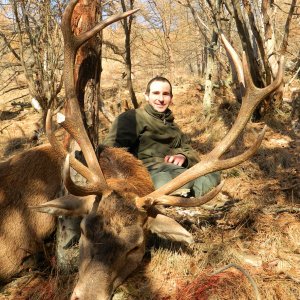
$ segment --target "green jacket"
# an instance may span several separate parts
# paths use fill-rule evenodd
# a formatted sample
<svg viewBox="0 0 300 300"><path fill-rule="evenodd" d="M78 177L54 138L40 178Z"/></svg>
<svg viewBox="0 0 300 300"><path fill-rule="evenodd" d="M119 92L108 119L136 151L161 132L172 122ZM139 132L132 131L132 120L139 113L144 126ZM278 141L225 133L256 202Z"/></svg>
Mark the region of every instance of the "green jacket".
<svg viewBox="0 0 300 300"><path fill-rule="evenodd" d="M121 147L125 148L143 162L148 167L164 162L164 156L169 155L182 154L186 156L187 160L183 167L190 167L199 161L198 153L188 144L189 140L181 131L178 126L174 123L174 118L172 112L168 109L163 113L158 112L153 109L151 105L147 104L145 107L127 111L121 114L113 123L109 133L104 142L105 145L115 147Z"/></svg>

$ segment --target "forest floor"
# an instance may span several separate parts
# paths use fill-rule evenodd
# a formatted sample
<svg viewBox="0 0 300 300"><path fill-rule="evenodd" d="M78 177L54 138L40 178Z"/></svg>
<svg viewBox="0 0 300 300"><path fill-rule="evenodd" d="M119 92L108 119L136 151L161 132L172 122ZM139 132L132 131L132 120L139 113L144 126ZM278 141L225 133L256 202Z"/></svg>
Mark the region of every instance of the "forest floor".
<svg viewBox="0 0 300 300"><path fill-rule="evenodd" d="M173 217L193 234L196 243L186 247L155 238L149 241L147 253L140 267L116 292L113 300L146 299L174 299L178 300L215 299L268 299L300 300L300 135L295 122L295 106L290 105L295 94L287 93L284 97L284 101L271 116L266 116L263 122L250 122L244 132L230 152L230 156L236 155L252 144L258 131L267 125L266 135L259 150L250 160L229 170L223 171L222 175L226 182L222 192L214 199L201 207L188 209L174 208L166 208L167 214ZM211 150L229 129L236 116L239 106L228 93L224 95L219 91L212 109L211 118L203 118L201 100L203 95L196 84L175 87L173 109L178 124L191 139L193 147L203 154ZM13 105L9 102L1 108L0 121L0 155L5 159L14 154L46 141L38 125L41 116L30 107ZM0 299L60 299L69 299L77 275L65 276L57 274L55 266L41 270L30 270L23 276L0 288ZM101 128L101 134L105 134L108 128Z"/></svg>

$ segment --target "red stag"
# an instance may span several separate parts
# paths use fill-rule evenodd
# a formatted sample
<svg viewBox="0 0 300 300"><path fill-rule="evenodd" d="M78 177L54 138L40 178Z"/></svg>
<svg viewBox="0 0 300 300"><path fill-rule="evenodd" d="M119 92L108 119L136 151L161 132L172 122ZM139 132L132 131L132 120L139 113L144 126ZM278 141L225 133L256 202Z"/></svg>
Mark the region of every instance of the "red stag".
<svg viewBox="0 0 300 300"><path fill-rule="evenodd" d="M200 176L219 170L230 168L239 164L246 160L254 154L260 145L264 135L264 129L253 146L240 155L224 160L219 159L234 142L246 125L254 110L263 98L268 95L278 87L282 80L283 72L283 60L281 60L280 67L276 78L272 84L262 89L256 88L253 83L245 56L242 63L234 50L222 35L223 42L236 67L240 81L243 86L243 102L239 113L233 126L221 142L196 165L154 192L150 179L142 165L137 161L133 164L125 165L123 157L125 153L120 149L106 155L106 151L114 151L110 148L104 149L98 161L86 134L81 119L77 117L78 107L75 95L73 73L74 59L76 51L73 40L78 38L72 35L69 29L71 16L71 5L64 14L64 34L66 51L74 54L65 66L69 69L64 85L68 86L67 101L76 113L67 113L65 118L62 114L59 122L64 128L80 145L88 166L87 168L73 157L68 155L62 146L56 139L51 129L50 114L47 119L47 130L50 142L55 152L60 154L62 158L67 157L64 169L64 182L71 195L53 200L36 208L40 211L58 215L80 215L84 217L81 223L80 252L79 280L73 292L72 299L110 299L115 289L137 266L141 261L145 251L145 231L155 232L159 235L179 241L192 242L192 237L188 232L173 220L163 215L154 206L160 204L175 206L198 206L208 201L218 193L222 186L221 184L202 198L183 198L169 195L188 182ZM83 186L76 185L70 177L70 166L86 178L88 183ZM89 36L93 35L86 33L81 36Z"/></svg>
<svg viewBox="0 0 300 300"><path fill-rule="evenodd" d="M20 195L15 201L12 211L18 212L21 206L27 215L33 216L26 206L35 204L35 210L55 215L79 215L83 217L81 224L79 280L72 294L72 299L110 299L116 288L140 263L145 252L146 232L155 232L160 236L187 243L192 242L192 235L172 219L161 214L154 206L160 204L186 207L199 206L213 198L221 190L222 184L201 198L183 198L169 195L191 180L214 171L230 168L243 162L253 155L260 145L264 134L263 129L253 146L240 155L225 160L219 159L235 141L246 125L254 110L262 99L278 88L282 80L283 72L283 60L282 58L276 79L267 87L260 89L254 86L245 56L241 62L237 54L222 35L222 40L233 61L243 88L243 102L239 113L234 124L222 141L196 165L154 192L149 174L139 161L121 149L103 148L98 159L84 129L75 93L73 70L76 52L81 45L108 24L97 25L89 31L78 36L74 36L70 28L72 12L77 1L71 0L63 16L62 26L65 48L65 60L66 116L61 115L58 121L69 134L77 141L81 148L87 163L87 167L66 152L51 130L51 116L48 112L46 130L51 146L42 146L26 153L14 160L4 163L3 167L13 171L18 161L22 164L30 153L35 157L37 168L44 170L42 163L43 156L50 157L53 164L48 163L54 178L51 182L43 182L43 188L40 193L46 195L41 199L24 203ZM60 178L59 167L64 159L63 182L71 194L43 204L58 191ZM70 177L70 166L87 179L87 185L76 185ZM21 177L21 173L11 171L8 175L16 181ZM42 181L47 179L41 172L30 175ZM32 225L21 229L33 232L38 229ZM125 14L111 18L110 23L125 16ZM37 186L31 186L30 190L32 194L36 193ZM27 165L27 175L31 172L32 165ZM44 236L36 233L36 237L39 241ZM0 180L4 175L0 165ZM28 186L24 185L22 189L27 192ZM37 214L36 219L42 219L41 214ZM42 153L41 157L37 156L38 150ZM5 238L12 239L11 234ZM2 224L1 235L4 232Z"/></svg>

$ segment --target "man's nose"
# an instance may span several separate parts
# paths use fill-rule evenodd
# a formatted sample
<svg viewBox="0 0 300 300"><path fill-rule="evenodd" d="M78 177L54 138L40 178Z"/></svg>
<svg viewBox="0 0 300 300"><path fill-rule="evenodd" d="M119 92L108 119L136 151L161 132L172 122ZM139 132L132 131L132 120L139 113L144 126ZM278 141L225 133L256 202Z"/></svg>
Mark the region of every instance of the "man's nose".
<svg viewBox="0 0 300 300"><path fill-rule="evenodd" d="M158 97L159 101L163 101L164 99L163 95L161 94L159 94Z"/></svg>

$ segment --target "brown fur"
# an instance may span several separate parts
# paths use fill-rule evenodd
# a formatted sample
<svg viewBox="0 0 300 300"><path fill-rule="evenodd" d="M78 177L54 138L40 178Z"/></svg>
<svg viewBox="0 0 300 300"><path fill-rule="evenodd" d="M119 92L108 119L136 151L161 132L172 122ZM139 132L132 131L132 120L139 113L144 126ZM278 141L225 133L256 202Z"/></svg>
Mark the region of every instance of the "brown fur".
<svg viewBox="0 0 300 300"><path fill-rule="evenodd" d="M148 172L141 162L129 153L123 149L119 148L104 148L100 155L100 164L106 179L110 188L118 192L130 192L135 194L139 196L144 196L152 192L154 188Z"/></svg>
<svg viewBox="0 0 300 300"><path fill-rule="evenodd" d="M52 233L55 227L55 223L52 216L31 211L27 206L34 206L39 205L55 198L61 190L61 170L62 160L58 158L52 150L50 145L46 144L32 149L14 157L7 161L0 163L0 264L0 280L6 280L21 271L24 258L37 252L42 249L42 241ZM104 174L111 189L123 195L130 193L141 196L145 195L153 191L152 183L147 170L143 167L142 163L136 160L133 156L122 149L112 148L103 148L100 154L100 163Z"/></svg>
<svg viewBox="0 0 300 300"><path fill-rule="evenodd" d="M42 145L14 157L7 161L0 164L0 267L1 265L0 277L1 281L7 279L21 270L21 265L24 258L42 249L42 240L46 237L50 235L54 228L54 220L52 216L37 214L29 209L28 206L38 205L54 198L59 191L61 186L60 166L61 162L51 150L50 145Z"/></svg>

